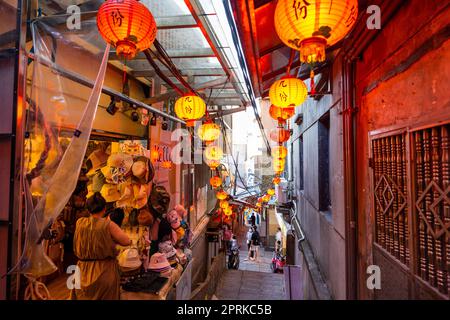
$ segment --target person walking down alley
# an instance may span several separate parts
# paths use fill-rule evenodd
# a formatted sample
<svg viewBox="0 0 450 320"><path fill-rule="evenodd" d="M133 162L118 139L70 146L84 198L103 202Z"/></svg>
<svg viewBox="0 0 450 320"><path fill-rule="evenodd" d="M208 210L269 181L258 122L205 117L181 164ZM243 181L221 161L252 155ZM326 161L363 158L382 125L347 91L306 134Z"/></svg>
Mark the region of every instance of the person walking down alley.
<svg viewBox="0 0 450 320"><path fill-rule="evenodd" d="M90 217L83 217L77 220L74 238L74 251L79 260L77 265L80 269L81 281L81 288L71 292L71 300L120 300L120 278L118 265L115 250L115 244L126 246L130 245L131 241L127 234L111 219L104 218L106 207L106 201L98 191L94 195L87 199L86 204L87 208L90 213Z"/></svg>
<svg viewBox="0 0 450 320"><path fill-rule="evenodd" d="M250 221L250 225L253 227L256 226L256 218L254 212L253 212L249 220Z"/></svg>
<svg viewBox="0 0 450 320"><path fill-rule="evenodd" d="M282 248L282 232L280 227L278 227L277 232L275 236L275 251L277 252L281 252Z"/></svg>
<svg viewBox="0 0 450 320"><path fill-rule="evenodd" d="M253 228L252 227L248 229L246 236L247 242L247 247L249 253L250 251L251 243L251 239L253 231Z"/></svg>
<svg viewBox="0 0 450 320"><path fill-rule="evenodd" d="M249 257L253 256L253 258L249 258L257 263L259 260L259 252L260 240L260 236L256 226L254 226L253 229L252 237L251 238L251 246L250 251L251 249L252 253Z"/></svg>

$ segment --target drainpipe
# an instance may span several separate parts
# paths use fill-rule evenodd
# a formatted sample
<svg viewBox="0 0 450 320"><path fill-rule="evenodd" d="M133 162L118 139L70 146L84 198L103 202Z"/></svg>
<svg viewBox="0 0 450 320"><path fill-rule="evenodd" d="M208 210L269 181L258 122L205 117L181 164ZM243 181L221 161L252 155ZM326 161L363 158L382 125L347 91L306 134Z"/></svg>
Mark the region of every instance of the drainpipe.
<svg viewBox="0 0 450 320"><path fill-rule="evenodd" d="M342 77L343 125L344 161L344 179L345 201L345 223L346 245L346 293L347 299L357 299L358 295L357 284L358 275L357 260L357 200L355 190L356 181L355 140L355 96L354 92L355 82L355 69L354 62L344 55L342 69Z"/></svg>

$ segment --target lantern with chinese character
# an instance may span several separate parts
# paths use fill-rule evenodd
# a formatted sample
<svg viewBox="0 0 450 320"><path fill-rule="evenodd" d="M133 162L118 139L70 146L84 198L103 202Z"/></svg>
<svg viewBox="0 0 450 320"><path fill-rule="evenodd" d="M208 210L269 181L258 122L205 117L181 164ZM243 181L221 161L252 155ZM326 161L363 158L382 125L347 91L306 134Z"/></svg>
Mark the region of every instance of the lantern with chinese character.
<svg viewBox="0 0 450 320"><path fill-rule="evenodd" d="M275 176L272 180L273 184L275 185L279 185L281 181L281 178L279 176Z"/></svg>
<svg viewBox="0 0 450 320"><path fill-rule="evenodd" d="M206 147L204 152L204 156L207 160L214 161L219 161L222 159L223 155L223 151L219 146L211 145L207 147Z"/></svg>
<svg viewBox="0 0 450 320"><path fill-rule="evenodd" d="M198 131L198 135L201 140L208 144L211 143L219 138L220 134L220 127L215 123L211 121L207 121L199 127Z"/></svg>
<svg viewBox="0 0 450 320"><path fill-rule="evenodd" d="M290 108L298 106L302 104L306 100L308 93L307 88L303 81L299 79L290 76L286 76L276 81L270 86L269 94L270 102L274 105L281 108Z"/></svg>
<svg viewBox="0 0 450 320"><path fill-rule="evenodd" d="M268 195L271 196L275 195L275 190L273 189L268 189L267 192Z"/></svg>
<svg viewBox="0 0 450 320"><path fill-rule="evenodd" d="M223 191L225 190L221 190L216 193L216 198L219 200L224 200L228 198L228 196L227 192Z"/></svg>
<svg viewBox="0 0 450 320"><path fill-rule="evenodd" d="M273 170L277 173L282 172L284 170L285 164L285 160L283 159L274 159L273 164Z"/></svg>
<svg viewBox="0 0 450 320"><path fill-rule="evenodd" d="M283 124L295 114L295 108L293 107L289 107L283 108L273 105L269 108L269 113L270 115L273 119L278 121L278 123Z"/></svg>
<svg viewBox="0 0 450 320"><path fill-rule="evenodd" d="M269 135L270 139L278 143L279 144L283 143L289 140L291 133L290 135L290 130L282 128L279 128L272 130Z"/></svg>
<svg viewBox="0 0 450 320"><path fill-rule="evenodd" d="M272 148L271 153L272 157L275 159L280 158L278 159L282 159L286 158L287 154L287 148L283 146L276 146Z"/></svg>
<svg viewBox="0 0 450 320"><path fill-rule="evenodd" d="M145 5L135 0L107 0L100 6L97 16L97 26L100 33L104 40L116 48L117 55L126 59L132 59L140 51L150 48L156 38L157 28L155 20L150 12Z"/></svg>
<svg viewBox="0 0 450 320"><path fill-rule="evenodd" d="M212 176L214 177L210 178L210 183L213 188L217 188L221 186L222 184L222 179L218 176Z"/></svg>
<svg viewBox="0 0 450 320"><path fill-rule="evenodd" d="M358 13L358 0L278 0L274 18L275 29L278 35L284 44L296 50L300 50L300 60L307 63L322 62L325 60L325 49L341 40L349 33L356 21Z"/></svg>
<svg viewBox="0 0 450 320"><path fill-rule="evenodd" d="M206 106L205 102L201 98L194 94L190 93L185 95L177 100L175 104L175 112L177 117L185 121L188 127L192 127L195 121L201 118L205 115L206 110Z"/></svg>

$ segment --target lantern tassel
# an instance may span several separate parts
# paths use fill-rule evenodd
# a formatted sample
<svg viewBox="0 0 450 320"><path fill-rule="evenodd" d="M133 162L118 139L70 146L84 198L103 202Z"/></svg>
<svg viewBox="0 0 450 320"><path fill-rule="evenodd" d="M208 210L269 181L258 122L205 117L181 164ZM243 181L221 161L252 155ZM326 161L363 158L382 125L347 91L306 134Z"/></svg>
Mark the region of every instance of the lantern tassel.
<svg viewBox="0 0 450 320"><path fill-rule="evenodd" d="M311 78L310 84L311 88L310 93L310 95L315 95L316 93L314 79L315 73L314 75L314 70L311 70L310 75L310 80Z"/></svg>

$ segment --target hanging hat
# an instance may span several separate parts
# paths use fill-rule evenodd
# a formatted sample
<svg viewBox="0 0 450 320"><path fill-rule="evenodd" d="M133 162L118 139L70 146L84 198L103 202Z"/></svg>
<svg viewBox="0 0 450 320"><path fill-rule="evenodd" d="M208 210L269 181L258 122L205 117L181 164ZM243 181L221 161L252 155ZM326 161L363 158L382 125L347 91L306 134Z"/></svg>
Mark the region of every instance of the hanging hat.
<svg viewBox="0 0 450 320"><path fill-rule="evenodd" d="M139 141L131 140L127 140L121 144L121 151L126 154L133 155L143 155L145 149Z"/></svg>
<svg viewBox="0 0 450 320"><path fill-rule="evenodd" d="M91 177L95 174L97 170L104 166L107 162L108 158L108 156L103 149L97 149L90 154L86 162L87 162L88 166L90 169L86 174L87 177Z"/></svg>
<svg viewBox="0 0 450 320"><path fill-rule="evenodd" d="M133 175L138 182L142 184L146 184L148 183L153 179L154 175L154 169L149 158L142 156L138 156L140 157L135 157L135 160L132 167L132 171Z"/></svg>
<svg viewBox="0 0 450 320"><path fill-rule="evenodd" d="M167 259L165 254L158 252L151 256L149 265L149 269L156 272L163 272L171 269L170 265Z"/></svg>
<svg viewBox="0 0 450 320"><path fill-rule="evenodd" d="M167 259L173 258L175 256L176 258L176 250L173 246L172 242L170 241L164 241L159 243L159 252L165 254Z"/></svg>
<svg viewBox="0 0 450 320"><path fill-rule="evenodd" d="M100 193L106 201L107 202L114 202L120 199L121 195L118 189L117 185L111 184L104 184L102 188Z"/></svg>
<svg viewBox="0 0 450 320"><path fill-rule="evenodd" d="M130 173L133 164L133 160L132 156L127 154L121 153L112 154L108 159L107 165L101 169L101 171L105 177L108 183L118 184L125 181L126 175Z"/></svg>
<svg viewBox="0 0 450 320"><path fill-rule="evenodd" d="M130 248L123 250L119 256L118 257L118 263L122 272L126 272L133 271L140 268L142 264L142 262L140 258L138 250L135 248Z"/></svg>
<svg viewBox="0 0 450 320"><path fill-rule="evenodd" d="M92 190L94 193L97 192L101 192L101 190L103 186L106 182L106 180L103 174L99 171L94 176L92 180Z"/></svg>
<svg viewBox="0 0 450 320"><path fill-rule="evenodd" d="M93 184L91 183L87 185L87 189L88 193L87 192L86 199L87 199L94 195L93 186Z"/></svg>
<svg viewBox="0 0 450 320"><path fill-rule="evenodd" d="M150 194L150 200L149 198L150 204L150 208L157 216L161 217L162 215L167 213L168 208L170 201L170 196L169 194L163 186L159 186L153 185L153 187Z"/></svg>
<svg viewBox="0 0 450 320"><path fill-rule="evenodd" d="M134 197L133 188L131 181L126 181L125 183L121 183L119 186L119 190L121 195L120 199L116 202L116 207L122 208L127 207L132 207L133 205L133 201Z"/></svg>
<svg viewBox="0 0 450 320"><path fill-rule="evenodd" d="M173 229L178 229L176 228L180 227L180 218L178 212L175 210L171 210L166 216L167 221L168 221Z"/></svg>
<svg viewBox="0 0 450 320"><path fill-rule="evenodd" d="M149 190L150 190L149 185L145 184L141 184L143 185L133 185L134 199L133 203L133 207L137 209L143 208L147 203L148 202Z"/></svg>

